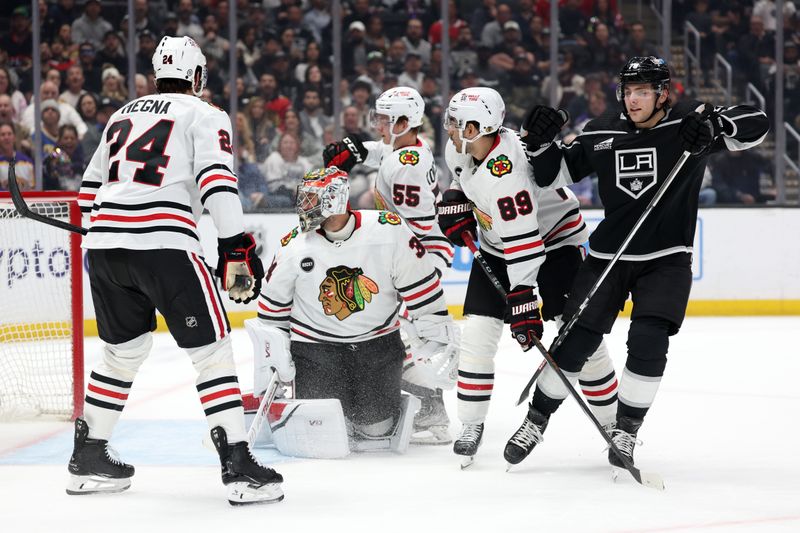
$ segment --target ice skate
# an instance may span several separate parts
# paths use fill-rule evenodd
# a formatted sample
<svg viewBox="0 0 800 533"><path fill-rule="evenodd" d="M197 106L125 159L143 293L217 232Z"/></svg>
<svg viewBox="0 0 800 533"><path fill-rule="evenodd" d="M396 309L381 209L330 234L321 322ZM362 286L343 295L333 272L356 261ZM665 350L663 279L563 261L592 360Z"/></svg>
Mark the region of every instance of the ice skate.
<svg viewBox="0 0 800 533"><path fill-rule="evenodd" d="M641 445L641 441L637 440L637 433L643 421L642 419L635 419L628 417L620 417L616 424L616 428L611 429L610 434L615 445L630 462L634 465L633 451L636 444ZM612 467L612 478L615 482L620 474L627 470L623 463L613 450L609 446L608 457L609 462Z"/></svg>
<svg viewBox="0 0 800 533"><path fill-rule="evenodd" d="M435 394L430 396L424 396L421 398L422 404L420 410L414 418L413 432L410 443L416 445L443 445L450 444L452 440L449 429L449 418L445 409L441 389L437 389Z"/></svg>
<svg viewBox="0 0 800 533"><path fill-rule="evenodd" d="M529 406L528 412L521 426L509 440L504 450L504 457L508 463L506 471L509 471L514 465L518 464L528 456L537 444L543 441L543 434L547 426L549 419L531 406Z"/></svg>
<svg viewBox="0 0 800 533"><path fill-rule="evenodd" d="M484 423L476 424L464 423L461 433L455 442L453 449L455 454L463 456L461 467L463 469L467 468L473 464L475 456L481 443L484 427Z"/></svg>
<svg viewBox="0 0 800 533"><path fill-rule="evenodd" d="M283 480L282 476L271 468L267 468L260 464L252 454L246 442L228 443L226 432L222 427L218 426L211 430L211 437L219 455L222 469L222 481L228 488L228 500L231 505L244 505L258 503L271 503L283 500L284 495L280 486Z"/></svg>
<svg viewBox="0 0 800 533"><path fill-rule="evenodd" d="M123 491L130 487L131 483L130 479L134 474L135 468L131 465L121 462L106 440L88 438L89 427L85 420L78 418L75 422L74 447L68 466L68 470L71 474L66 493L72 495L94 494L101 493L115 493Z"/></svg>

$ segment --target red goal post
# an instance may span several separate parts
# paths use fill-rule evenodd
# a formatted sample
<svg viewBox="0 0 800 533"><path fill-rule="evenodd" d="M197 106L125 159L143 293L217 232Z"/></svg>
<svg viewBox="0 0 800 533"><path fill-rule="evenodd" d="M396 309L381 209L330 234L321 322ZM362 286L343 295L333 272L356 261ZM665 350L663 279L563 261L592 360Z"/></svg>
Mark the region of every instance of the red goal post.
<svg viewBox="0 0 800 533"><path fill-rule="evenodd" d="M83 266L80 235L21 217L13 206L9 193L0 191L0 420L26 418L47 415L73 419L82 414L84 393L83 307ZM75 192L24 192L26 203L33 212L80 226L81 216Z"/></svg>

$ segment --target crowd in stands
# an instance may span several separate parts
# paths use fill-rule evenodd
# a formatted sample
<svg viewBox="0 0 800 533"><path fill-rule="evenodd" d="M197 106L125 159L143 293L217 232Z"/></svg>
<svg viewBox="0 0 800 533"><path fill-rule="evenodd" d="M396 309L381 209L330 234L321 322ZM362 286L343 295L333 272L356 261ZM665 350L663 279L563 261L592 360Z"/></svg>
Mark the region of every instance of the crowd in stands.
<svg viewBox="0 0 800 533"><path fill-rule="evenodd" d="M22 187L34 188L32 160L34 120L33 90L41 94L44 189L78 189L83 169L95 151L110 115L128 100L155 92L151 57L162 35L189 35L200 45L208 61L208 84L203 98L227 110L232 90L239 105L234 121L240 193L247 210L292 207L295 184L306 170L322 164L321 149L333 140L336 121L345 133L375 138L368 119L373 100L383 91L399 84L416 88L427 102L422 134L439 154L446 137L440 125L445 98L440 87L443 66L440 3L434 0L345 0L342 5L342 63L332 64L332 20L329 0L237 0L237 34L228 34L228 0L134 0L136 72L128 72L126 2L39 0L42 72L42 85L33 88L31 19L28 4L9 7L0 30L0 189L7 185L7 161L14 155ZM448 12L450 44L449 71L451 94L464 87L478 85L496 88L506 100L508 127L516 128L532 104L549 102L550 87L555 83L560 106L569 110L572 119L565 134L578 135L589 120L616 106L615 75L629 57L658 54L642 22L624 20L615 0L561 0L560 15L558 78L550 79L549 0L450 0ZM705 66L718 50L733 62L742 77L768 92L774 64L774 2L759 0L753 5L734 1L676 0L675 24L690 20L702 33ZM734 159L721 159L713 164L704 202L763 203L757 183L764 165L747 152ZM793 112L786 120L795 120L800 109L799 35L793 2L786 1L786 99ZM598 205L597 188L590 177L574 187L584 205ZM333 117L333 69L341 69L341 115ZM370 175L356 171L353 180L354 199L369 188ZM238 78L228 80L230 47L236 50ZM682 85L675 83L672 98L683 98ZM128 94L128 76L135 78L135 94Z"/></svg>

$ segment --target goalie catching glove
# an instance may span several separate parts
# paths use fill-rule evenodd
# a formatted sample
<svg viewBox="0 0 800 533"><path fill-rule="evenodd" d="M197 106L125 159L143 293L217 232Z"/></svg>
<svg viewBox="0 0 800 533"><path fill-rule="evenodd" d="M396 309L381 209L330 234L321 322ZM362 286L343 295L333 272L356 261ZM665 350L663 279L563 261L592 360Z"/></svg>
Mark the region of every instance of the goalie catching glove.
<svg viewBox="0 0 800 533"><path fill-rule="evenodd" d="M368 151L360 138L356 135L350 135L342 139L342 141L331 143L324 148L323 153L323 158L325 167L330 167L334 166L349 173L355 165L364 163L368 155Z"/></svg>
<svg viewBox="0 0 800 533"><path fill-rule="evenodd" d="M409 344L408 353L413 368L405 371L404 379L414 384L427 388L439 388L447 390L451 389L455 386L458 361L460 338L460 330L449 315L438 315L430 314L411 320L401 319L404 331L407 335Z"/></svg>
<svg viewBox="0 0 800 533"><path fill-rule="evenodd" d="M512 334L525 351L531 348L534 344L534 337L541 340L543 333L543 324L540 313L536 293L532 287L520 285L510 292L507 297L507 314Z"/></svg>
<svg viewBox="0 0 800 533"><path fill-rule="evenodd" d="M257 297L260 291L264 271L262 263L256 252L256 244L252 235L248 233L243 233L235 236L218 240L218 256L217 275L221 278L223 289L227 291L231 299L238 303L248 303Z"/></svg>

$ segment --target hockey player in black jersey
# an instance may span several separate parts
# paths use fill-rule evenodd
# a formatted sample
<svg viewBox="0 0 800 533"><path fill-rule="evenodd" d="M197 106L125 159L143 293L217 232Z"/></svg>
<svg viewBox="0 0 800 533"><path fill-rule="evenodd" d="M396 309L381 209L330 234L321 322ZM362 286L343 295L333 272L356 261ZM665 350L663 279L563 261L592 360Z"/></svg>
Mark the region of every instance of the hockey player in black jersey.
<svg viewBox="0 0 800 533"><path fill-rule="evenodd" d="M553 356L563 372L574 383L584 363L610 329L629 295L633 301L627 360L619 386L617 422L610 435L617 447L633 461L633 451L640 426L654 399L666 365L669 337L677 333L684 318L692 280L691 264L698 205L698 195L709 154L724 150L745 150L762 142L768 130L768 119L762 111L750 106L714 107L695 101L681 102L671 109L668 103L670 76L666 62L656 57L634 57L621 69L617 95L623 111L609 112L589 122L581 135L567 145L554 141L567 117L565 113L537 105L527 114L522 133L538 186L559 187L574 183L595 171L599 178L599 191L606 215L590 238L589 256L577 274L564 313L565 321L576 312L591 288L618 249L685 150L691 154L660 201L646 219ZM568 393L553 369L548 366L539 380L529 408L528 423L540 421L541 431ZM610 449L609 461L615 469L623 464Z"/></svg>

